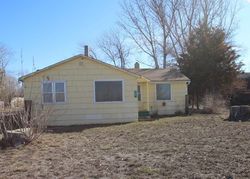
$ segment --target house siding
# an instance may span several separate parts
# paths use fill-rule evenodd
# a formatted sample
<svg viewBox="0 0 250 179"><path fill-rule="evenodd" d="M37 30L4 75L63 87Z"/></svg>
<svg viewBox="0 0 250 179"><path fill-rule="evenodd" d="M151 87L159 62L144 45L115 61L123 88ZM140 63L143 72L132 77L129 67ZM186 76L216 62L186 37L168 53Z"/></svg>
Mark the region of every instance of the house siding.
<svg viewBox="0 0 250 179"><path fill-rule="evenodd" d="M140 111L147 111L147 83L145 82L137 84L140 85L141 91L141 101L138 102L139 110Z"/></svg>
<svg viewBox="0 0 250 179"><path fill-rule="evenodd" d="M47 80L53 81L62 80L66 82L66 102L62 104L47 104L46 107L52 107L54 112L49 119L49 125L69 125L86 124L109 123L115 123L137 121L138 117L138 104L137 99L134 95L134 91L137 90L137 84L136 77L110 67L98 63L88 58L80 57L46 70L24 79L24 98L27 100L32 100L34 104L42 104L41 85L42 81ZM123 102L112 102L96 103L94 100L94 80L123 80L123 89L124 97Z"/></svg>
<svg viewBox="0 0 250 179"><path fill-rule="evenodd" d="M148 90L149 96L149 101L148 99L149 105L149 109L150 113L157 113L160 115L166 115L173 114L176 112L185 112L185 95L187 95L187 81L168 81L164 82L158 82L161 83L167 83L171 85L171 100L162 100L158 101L156 98L156 84L158 83L150 82L149 81L148 87L147 89L146 83L140 83L142 91L142 94L146 94L146 90ZM142 99L139 103L139 110L142 111L147 110L147 102L146 95L142 95ZM165 102L165 106L162 105L163 102Z"/></svg>

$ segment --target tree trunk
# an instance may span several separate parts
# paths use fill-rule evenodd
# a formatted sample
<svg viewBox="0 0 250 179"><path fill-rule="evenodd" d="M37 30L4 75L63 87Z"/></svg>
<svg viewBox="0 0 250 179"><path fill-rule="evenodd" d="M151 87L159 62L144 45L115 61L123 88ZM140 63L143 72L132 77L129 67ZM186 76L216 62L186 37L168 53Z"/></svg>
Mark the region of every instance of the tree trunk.
<svg viewBox="0 0 250 179"><path fill-rule="evenodd" d="M194 109L194 105L195 101L194 95L192 95L192 111Z"/></svg>
<svg viewBox="0 0 250 179"><path fill-rule="evenodd" d="M196 92L196 104L198 111L200 109L199 104L199 96Z"/></svg>
<svg viewBox="0 0 250 179"><path fill-rule="evenodd" d="M159 65L158 60L156 57L153 57L155 64L155 69L159 69Z"/></svg>
<svg viewBox="0 0 250 179"><path fill-rule="evenodd" d="M165 54L163 54L163 68L165 69L167 67L167 63L166 59L167 55Z"/></svg>

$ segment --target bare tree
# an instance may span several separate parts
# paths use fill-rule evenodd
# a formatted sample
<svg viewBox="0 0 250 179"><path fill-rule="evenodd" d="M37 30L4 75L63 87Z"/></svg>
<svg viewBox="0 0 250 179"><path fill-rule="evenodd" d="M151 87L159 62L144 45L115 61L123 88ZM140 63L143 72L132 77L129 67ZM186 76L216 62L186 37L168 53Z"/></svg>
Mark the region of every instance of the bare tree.
<svg viewBox="0 0 250 179"><path fill-rule="evenodd" d="M152 58L156 68L159 68L161 64L160 58L162 57L163 69L168 65L168 59L172 57L178 57L186 51L186 45L191 31L198 27L200 23L207 24L208 27L218 27L226 31L227 36L231 35L234 29L235 19L238 8L238 0L189 0L191 1L183 0L127 0L122 4L123 16L119 23L119 24L125 31L128 35L135 43L140 50Z"/></svg>
<svg viewBox="0 0 250 179"><path fill-rule="evenodd" d="M159 45L158 47L157 33L155 32L159 29L155 29L156 25L157 25L153 19L150 13L150 8L149 8L147 0L133 0L129 1L125 1L122 5L123 13L124 17L121 19L119 23L118 23L120 27L122 27L129 36L135 43L140 50L152 58L154 62L155 66L155 68L159 68L158 55L157 50L158 52Z"/></svg>
<svg viewBox="0 0 250 179"><path fill-rule="evenodd" d="M8 64L11 53L9 49L4 45L0 43L0 69L2 69L2 70L6 68L7 64Z"/></svg>
<svg viewBox="0 0 250 179"><path fill-rule="evenodd" d="M90 56L91 58L98 59L97 53L96 53L95 49L91 48L89 50Z"/></svg>
<svg viewBox="0 0 250 179"><path fill-rule="evenodd" d="M227 36L229 37L232 33L234 29L235 20L238 8L238 2L235 0L227 1L229 0L192 0L188 1L184 0L179 0L178 7L175 14L173 25L171 29L171 40L174 48L175 56L177 57L186 51L186 46L190 33L197 27L202 23L207 25L209 27L217 27L225 30Z"/></svg>
<svg viewBox="0 0 250 179"><path fill-rule="evenodd" d="M16 78L7 74L6 73L2 80L2 85L0 87L0 101L4 101L6 105L10 104L12 98L18 96L19 94L19 90L20 92L21 87L18 82Z"/></svg>
<svg viewBox="0 0 250 179"><path fill-rule="evenodd" d="M167 0L169 1L163 0L147 0L147 4L152 12L152 18L155 19L155 20L158 25L160 33L159 34L160 38L158 42L161 48L161 52L163 59L163 68L167 68L167 56L173 54L173 45L171 39L171 31L173 26L174 20L175 15L179 4L179 0Z"/></svg>
<svg viewBox="0 0 250 179"><path fill-rule="evenodd" d="M0 43L0 87L2 86L4 75L5 77L5 71L10 59L11 52L10 51L6 46Z"/></svg>
<svg viewBox="0 0 250 179"><path fill-rule="evenodd" d="M181 0L133 0L131 1L126 1L122 6L123 11L124 15L123 19L120 21L119 25L127 32L129 36L141 50L152 58L156 68L160 68L162 63L162 67L165 68L172 63L171 57L175 56L176 52L175 51L176 40L172 36L172 28L174 28L177 11L181 4Z"/></svg>
<svg viewBox="0 0 250 179"><path fill-rule="evenodd" d="M111 31L111 32L104 34L102 38L99 40L98 45L98 46L102 51L109 59L114 65L115 66L119 67L124 69L126 67L130 53L130 49L126 44L125 42L125 38L117 31Z"/></svg>

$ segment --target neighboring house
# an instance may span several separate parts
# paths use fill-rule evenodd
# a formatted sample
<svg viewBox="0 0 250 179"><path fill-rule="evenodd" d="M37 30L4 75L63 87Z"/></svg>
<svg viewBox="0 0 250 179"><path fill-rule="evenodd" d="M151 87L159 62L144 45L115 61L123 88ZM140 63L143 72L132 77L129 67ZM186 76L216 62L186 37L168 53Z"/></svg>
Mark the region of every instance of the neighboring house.
<svg viewBox="0 0 250 179"><path fill-rule="evenodd" d="M40 104L44 106L52 107L54 111L53 115L49 118L49 125L68 125L87 124L110 123L116 123L138 121L138 111L147 111L151 113L166 114L173 114L179 111L184 112L185 106L185 95L187 95L187 84L190 80L176 70L151 70L133 69L127 70L121 69L95 59L82 55L78 55L24 76L19 79L24 85L24 100L32 100L32 104Z"/></svg>

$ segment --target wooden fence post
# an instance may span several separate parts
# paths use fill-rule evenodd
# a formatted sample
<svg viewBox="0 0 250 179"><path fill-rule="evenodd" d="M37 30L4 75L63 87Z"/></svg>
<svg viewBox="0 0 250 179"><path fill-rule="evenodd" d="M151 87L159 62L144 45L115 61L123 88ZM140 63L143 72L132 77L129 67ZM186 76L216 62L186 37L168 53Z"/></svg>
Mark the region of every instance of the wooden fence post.
<svg viewBox="0 0 250 179"><path fill-rule="evenodd" d="M25 100L24 103L25 112L27 112L28 116L28 117L29 122L31 118L32 104L32 100Z"/></svg>

